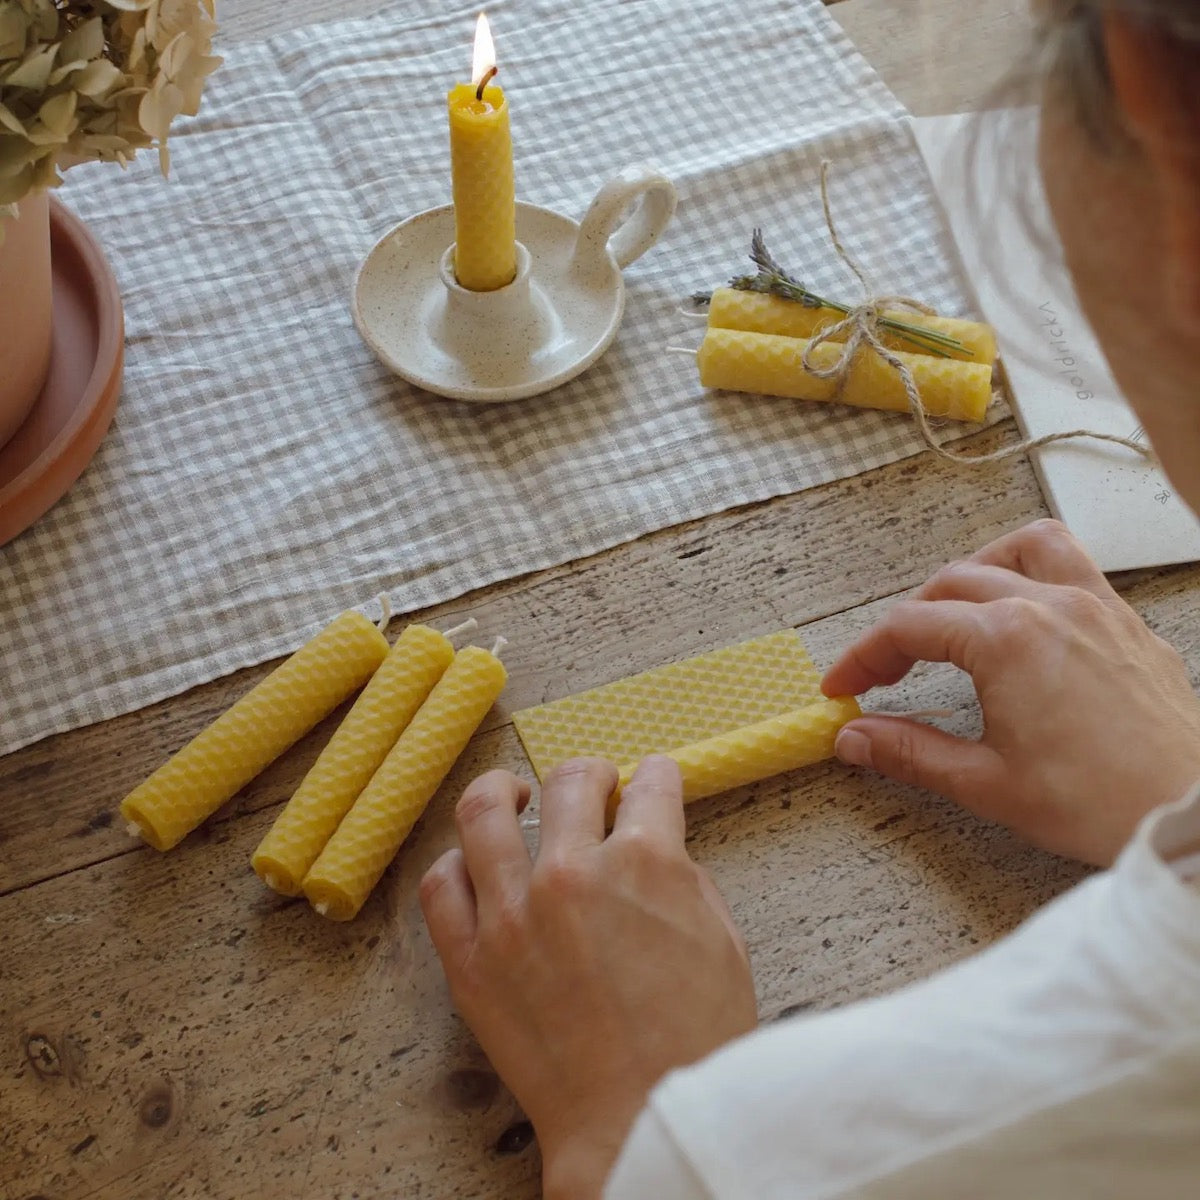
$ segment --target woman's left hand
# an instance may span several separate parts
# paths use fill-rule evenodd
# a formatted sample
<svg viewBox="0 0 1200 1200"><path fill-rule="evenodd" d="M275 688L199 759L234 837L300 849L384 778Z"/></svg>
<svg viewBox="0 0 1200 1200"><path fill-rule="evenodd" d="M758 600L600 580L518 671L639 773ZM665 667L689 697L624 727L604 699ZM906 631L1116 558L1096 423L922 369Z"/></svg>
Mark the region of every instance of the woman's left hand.
<svg viewBox="0 0 1200 1200"><path fill-rule="evenodd" d="M542 787L539 852L531 862L518 821L530 787L507 772L491 772L468 786L455 812L462 849L449 851L427 873L420 888L423 910L455 1003L497 1070L536 1127L543 1155L544 1195L582 1200L598 1196L627 1134L654 1083L670 1070L693 1062L757 1025L755 994L744 944L711 880L687 855L680 779L672 759L648 758L624 790L612 833L605 838L605 804L617 781L616 768L601 760L576 760L557 769Z"/></svg>

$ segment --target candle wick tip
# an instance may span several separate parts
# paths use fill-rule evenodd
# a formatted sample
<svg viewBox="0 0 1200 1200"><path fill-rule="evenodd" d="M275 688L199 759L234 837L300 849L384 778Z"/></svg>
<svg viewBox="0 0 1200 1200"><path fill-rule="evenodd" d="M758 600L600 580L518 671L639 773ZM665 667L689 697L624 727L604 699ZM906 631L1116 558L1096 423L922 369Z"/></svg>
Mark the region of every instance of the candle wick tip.
<svg viewBox="0 0 1200 1200"><path fill-rule="evenodd" d="M498 73L498 67L492 65L484 74L478 84L476 91L476 101L482 103L486 86Z"/></svg>
<svg viewBox="0 0 1200 1200"><path fill-rule="evenodd" d="M142 832L140 826L135 822L131 821L126 824L126 832L130 837L141 838L142 836Z"/></svg>
<svg viewBox="0 0 1200 1200"><path fill-rule="evenodd" d="M494 657L498 657L508 644L508 640L502 636L497 636L490 652Z"/></svg>
<svg viewBox="0 0 1200 1200"><path fill-rule="evenodd" d="M315 908L319 915L323 916L323 917L328 915L330 908L328 903L323 901L316 904Z"/></svg>

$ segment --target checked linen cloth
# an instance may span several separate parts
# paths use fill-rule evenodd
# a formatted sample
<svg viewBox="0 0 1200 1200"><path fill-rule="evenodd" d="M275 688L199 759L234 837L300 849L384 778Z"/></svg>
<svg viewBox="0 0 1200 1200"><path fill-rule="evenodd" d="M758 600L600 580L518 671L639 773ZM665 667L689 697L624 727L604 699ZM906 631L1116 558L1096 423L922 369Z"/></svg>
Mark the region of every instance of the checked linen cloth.
<svg viewBox="0 0 1200 1200"><path fill-rule="evenodd" d="M840 479L920 451L905 416L703 391L692 362L666 347L699 344L699 329L678 311L686 296L744 271L751 227L761 225L776 255L816 289L857 300L857 286L828 243L819 200L819 163L829 158L839 228L880 292L915 294L949 314L970 311L951 246L901 108L816 0L655 0L499 0L488 7L512 115L518 197L580 218L600 184L630 162L651 162L675 180L681 202L666 236L627 272L627 312L618 340L596 366L556 393L507 405L475 406L430 397L386 373L356 335L348 304L354 273L371 245L400 219L450 200L445 91L468 72L474 8L406 0L371 18L300 28L264 42L227 46L200 113L172 133L172 180L158 179L154 154L144 154L128 172L89 164L71 172L62 195L100 237L118 277L127 311L127 363L123 399L112 431L80 483L38 525L0 550L0 752L127 711L293 649L345 607L372 609L381 590L402 613L724 509Z"/></svg>

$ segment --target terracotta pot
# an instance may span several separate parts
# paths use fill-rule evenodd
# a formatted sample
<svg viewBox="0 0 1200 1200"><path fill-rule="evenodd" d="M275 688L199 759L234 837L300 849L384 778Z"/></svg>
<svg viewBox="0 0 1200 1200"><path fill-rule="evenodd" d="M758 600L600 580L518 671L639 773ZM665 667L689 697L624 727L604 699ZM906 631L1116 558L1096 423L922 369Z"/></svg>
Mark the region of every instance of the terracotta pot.
<svg viewBox="0 0 1200 1200"><path fill-rule="evenodd" d="M39 395L49 367L52 337L52 300L48 194L42 191L19 202L17 218L3 218L4 240L0 247L0 447L5 444L25 419Z"/></svg>

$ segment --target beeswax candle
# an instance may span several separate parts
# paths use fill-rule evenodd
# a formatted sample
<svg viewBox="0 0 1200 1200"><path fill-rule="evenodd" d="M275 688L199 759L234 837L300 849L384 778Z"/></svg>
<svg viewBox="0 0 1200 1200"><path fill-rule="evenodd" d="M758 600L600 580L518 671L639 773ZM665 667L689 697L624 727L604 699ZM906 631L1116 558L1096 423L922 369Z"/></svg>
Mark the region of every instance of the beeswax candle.
<svg viewBox="0 0 1200 1200"><path fill-rule="evenodd" d="M855 406L894 411L908 411L909 405L899 373L868 347L861 348L842 380L820 378L805 371L803 358L810 341L791 337L710 327L696 356L702 385L711 388L814 401L837 401ZM991 399L991 365L896 352L910 369L928 415L968 421L982 421ZM831 342L816 346L812 360L819 369L835 364L844 348Z"/></svg>
<svg viewBox="0 0 1200 1200"><path fill-rule="evenodd" d="M454 658L454 648L445 634L423 625L411 625L406 628L252 856L252 868L269 887L287 896L299 895L303 879L342 820Z"/></svg>
<svg viewBox="0 0 1200 1200"><path fill-rule="evenodd" d="M683 782L683 799L687 803L821 761L833 756L835 737L844 724L862 714L858 704L852 696L823 701L665 753L679 764ZM620 791L629 781L638 764L632 762L621 769L619 787L609 802L608 815L610 825L620 800Z"/></svg>
<svg viewBox="0 0 1200 1200"><path fill-rule="evenodd" d="M382 633L362 614L347 611L272 672L130 794L121 804L120 812L154 848L164 851L171 848L369 679L388 654L389 646Z"/></svg>
<svg viewBox="0 0 1200 1200"><path fill-rule="evenodd" d="M739 330L799 338L812 338L820 331L842 320L845 315L834 309L809 306L777 296L725 287L714 290L710 303L708 321L709 327ZM991 366L997 355L996 335L991 326L978 322L899 311L885 311L883 315L901 320L918 327L946 334L961 343L962 351L946 350L950 358L976 362ZM880 339L888 348L909 353L928 353L918 345L888 330L880 328ZM846 341L844 334L837 340Z"/></svg>
<svg viewBox="0 0 1200 1200"><path fill-rule="evenodd" d="M495 54L486 17L480 14L475 40L472 84L458 84L448 95L452 179L455 220L455 275L461 287L475 291L491 291L511 283L516 273L515 194L508 102L500 86L480 86L495 72Z"/></svg>
<svg viewBox="0 0 1200 1200"><path fill-rule="evenodd" d="M320 913L335 920L351 920L359 910L503 689L506 679L506 670L495 655L475 646L459 652L324 848L304 880L303 891Z"/></svg>

